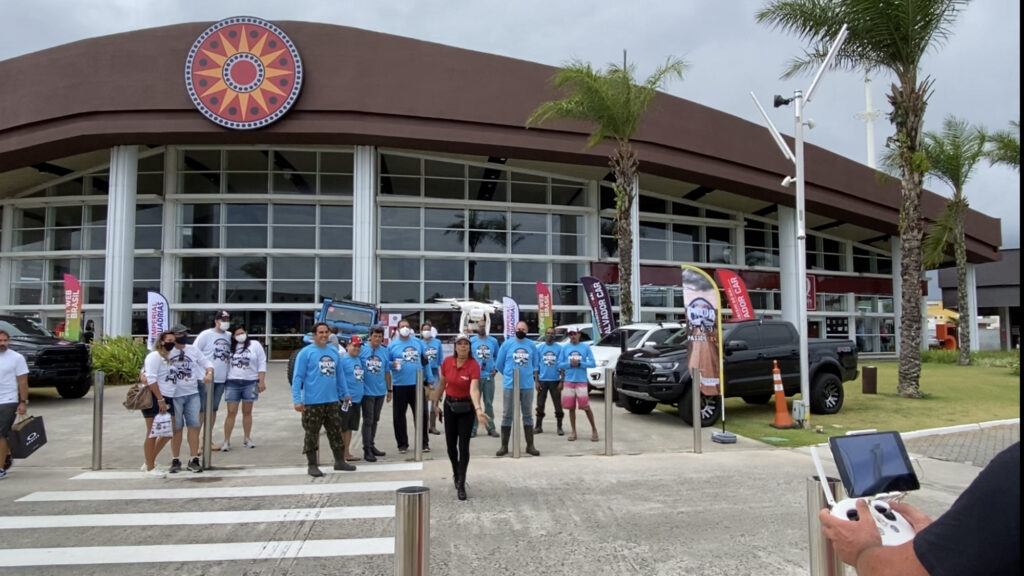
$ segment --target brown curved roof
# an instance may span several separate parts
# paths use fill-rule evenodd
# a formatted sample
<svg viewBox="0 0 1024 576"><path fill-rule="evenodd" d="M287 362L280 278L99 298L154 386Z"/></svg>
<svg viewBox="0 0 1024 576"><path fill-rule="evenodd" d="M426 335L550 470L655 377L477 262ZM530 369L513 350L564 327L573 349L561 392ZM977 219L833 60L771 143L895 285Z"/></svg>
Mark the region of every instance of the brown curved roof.
<svg viewBox="0 0 1024 576"><path fill-rule="evenodd" d="M0 78L11 79L0 93L0 173L45 161L120 144L265 144L366 144L605 166L607 148L583 149L585 125L565 124L525 129L524 120L540 102L557 97L547 83L555 68L529 62L343 26L301 22L277 22L299 48L305 70L302 94L290 113L267 129L233 132L208 121L193 107L184 87L184 63L190 46L209 23L190 23L89 39L0 62ZM779 181L792 170L771 143L763 127L687 100L659 94L634 142L641 159L641 171L792 206L794 190L782 188ZM807 211L889 234L897 234L899 181L879 182L872 169L810 144L805 149ZM996 261L1001 235L999 220L973 211L968 215L968 249L974 261ZM923 203L926 216L937 216L945 200L928 192Z"/></svg>

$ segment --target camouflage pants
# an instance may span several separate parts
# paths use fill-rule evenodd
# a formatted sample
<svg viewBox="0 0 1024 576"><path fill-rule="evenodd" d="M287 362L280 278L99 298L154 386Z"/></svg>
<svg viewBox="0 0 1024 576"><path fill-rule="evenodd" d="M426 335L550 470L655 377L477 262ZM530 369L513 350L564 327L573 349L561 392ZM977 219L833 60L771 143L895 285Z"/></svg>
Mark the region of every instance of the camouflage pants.
<svg viewBox="0 0 1024 576"><path fill-rule="evenodd" d="M303 453L306 454L318 451L320 431L323 426L327 432L327 436L333 454L344 454L344 445L342 437L342 422L339 402L321 404L305 405L305 409L302 413L301 420L305 433L303 445Z"/></svg>

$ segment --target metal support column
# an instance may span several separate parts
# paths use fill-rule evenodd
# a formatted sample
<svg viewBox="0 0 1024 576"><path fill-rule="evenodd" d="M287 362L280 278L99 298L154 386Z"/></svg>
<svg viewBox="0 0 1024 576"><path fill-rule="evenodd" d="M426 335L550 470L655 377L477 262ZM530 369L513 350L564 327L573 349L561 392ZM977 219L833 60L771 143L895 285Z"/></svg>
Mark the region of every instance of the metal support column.
<svg viewBox="0 0 1024 576"><path fill-rule="evenodd" d="M93 372L93 388L94 402L93 425L92 466L93 470L102 470L102 431L104 388L105 374L102 370Z"/></svg>
<svg viewBox="0 0 1024 576"><path fill-rule="evenodd" d="M613 455L613 426L612 422L613 416L613 407L614 385L613 378L614 370L611 368L606 368L605 373L605 396L604 400L605 408L605 455L609 456Z"/></svg>
<svg viewBox="0 0 1024 576"><path fill-rule="evenodd" d="M205 385L206 391L206 396L205 403L206 409L204 413L203 431L201 441L202 464L203 469L208 469L212 468L212 431L214 414L213 410L214 400L215 382L211 381L210 383Z"/></svg>
<svg viewBox="0 0 1024 576"><path fill-rule="evenodd" d="M396 505L395 509L396 519L395 555L395 576L425 576L429 575L430 543L430 492L428 487L402 487L396 491Z"/></svg>
<svg viewBox="0 0 1024 576"><path fill-rule="evenodd" d="M702 427L702 420L700 411L701 393L700 389L701 373L699 368L693 368L691 371L691 387L692 407L691 405L692 415L693 439L694 453L702 454L702 439L701 435ZM684 410L687 408L680 405L679 410Z"/></svg>
<svg viewBox="0 0 1024 576"><path fill-rule="evenodd" d="M811 476L806 481L808 529L810 558L810 576L842 576L845 572L845 565L835 551L831 542L826 539L821 531L821 525L818 517L819 511L827 507L827 500L818 476ZM825 478L836 501L842 500L845 496L840 480L830 477Z"/></svg>

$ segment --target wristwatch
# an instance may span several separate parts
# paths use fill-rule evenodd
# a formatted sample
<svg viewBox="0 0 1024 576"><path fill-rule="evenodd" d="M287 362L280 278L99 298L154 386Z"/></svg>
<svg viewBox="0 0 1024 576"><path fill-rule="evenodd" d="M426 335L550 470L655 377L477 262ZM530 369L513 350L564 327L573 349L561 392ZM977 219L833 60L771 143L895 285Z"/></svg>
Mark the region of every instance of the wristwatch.
<svg viewBox="0 0 1024 576"><path fill-rule="evenodd" d="M24 399L19 401L19 404L25 404L26 406L29 405L29 401L28 399Z"/></svg>

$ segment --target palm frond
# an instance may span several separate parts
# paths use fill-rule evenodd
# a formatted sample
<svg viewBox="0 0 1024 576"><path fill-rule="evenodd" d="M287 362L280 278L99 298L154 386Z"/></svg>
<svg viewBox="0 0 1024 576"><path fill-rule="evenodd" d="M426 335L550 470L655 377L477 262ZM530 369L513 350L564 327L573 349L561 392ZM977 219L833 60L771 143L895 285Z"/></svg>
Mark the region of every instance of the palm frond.
<svg viewBox="0 0 1024 576"><path fill-rule="evenodd" d="M1011 129L998 131L989 135L992 146L986 153L991 165L1001 164L1009 166L1019 172L1020 154L1019 136L1020 128L1019 121L1010 121Z"/></svg>
<svg viewBox="0 0 1024 576"><path fill-rule="evenodd" d="M933 222L922 241L921 248L924 262L926 269L933 269L939 267L943 262L948 250L955 240L956 222L958 215L958 204L952 200L947 203L938 219Z"/></svg>
<svg viewBox="0 0 1024 576"><path fill-rule="evenodd" d="M923 136L922 150L928 161L928 175L947 184L953 189L954 197L962 196L965 186L970 179L976 166L985 155L988 135L984 128L970 125L965 119L950 115L945 118L941 132L926 131Z"/></svg>

